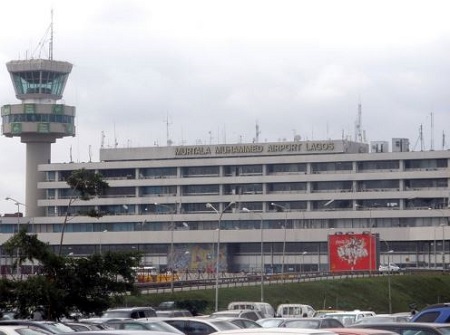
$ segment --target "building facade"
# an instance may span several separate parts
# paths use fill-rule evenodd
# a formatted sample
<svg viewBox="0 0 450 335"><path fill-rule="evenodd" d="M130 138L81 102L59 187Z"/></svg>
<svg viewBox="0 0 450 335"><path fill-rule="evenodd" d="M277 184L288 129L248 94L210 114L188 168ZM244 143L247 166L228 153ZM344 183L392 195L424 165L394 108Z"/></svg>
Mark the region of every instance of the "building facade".
<svg viewBox="0 0 450 335"><path fill-rule="evenodd" d="M39 165L39 172L46 174L45 181L38 183L38 187L46 196L38 201L38 205L46 214L41 217L16 219L30 224L30 229L56 248L60 245L62 224L69 212L62 248L64 253L79 256L107 250L139 250L144 255L142 264L188 271L211 272L215 270L218 244L220 252L220 270L230 272L259 272L262 265L265 272L296 271L328 271L328 237L332 234L371 234L379 236L380 264L388 259L404 267L440 268L450 262L448 218L450 214L448 205L450 171L449 167L450 151L392 152L369 152L369 145L343 140L315 141L136 148L101 148L99 162L44 164ZM89 201L76 200L68 209L69 199L73 196L65 180L71 172L83 168L101 173L110 186L106 193ZM0 226L3 233L14 232L16 223L12 217ZM93 207L104 215L97 219L84 215Z"/></svg>

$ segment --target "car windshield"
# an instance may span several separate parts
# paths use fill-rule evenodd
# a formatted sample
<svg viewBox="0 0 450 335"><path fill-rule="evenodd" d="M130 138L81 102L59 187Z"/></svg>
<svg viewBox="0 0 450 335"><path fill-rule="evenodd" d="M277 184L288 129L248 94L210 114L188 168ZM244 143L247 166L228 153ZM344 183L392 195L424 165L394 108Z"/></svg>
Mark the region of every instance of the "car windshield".
<svg viewBox="0 0 450 335"><path fill-rule="evenodd" d="M220 330L225 330L240 329L239 327L232 323L227 321L221 321L217 320L219 321L214 321L213 323L219 331Z"/></svg>
<svg viewBox="0 0 450 335"><path fill-rule="evenodd" d="M258 320L257 323L266 328L270 328L277 327L284 321L281 319L260 319L262 320Z"/></svg>
<svg viewBox="0 0 450 335"><path fill-rule="evenodd" d="M102 318L129 318L130 313L127 311L106 311L102 316Z"/></svg>
<svg viewBox="0 0 450 335"><path fill-rule="evenodd" d="M320 321L316 320L289 320L284 323L284 327L289 328L305 328L314 329L319 328Z"/></svg>
<svg viewBox="0 0 450 335"><path fill-rule="evenodd" d="M47 329L53 333L62 333L75 332L75 330L61 323L55 323L45 322L44 324Z"/></svg>
<svg viewBox="0 0 450 335"><path fill-rule="evenodd" d="M16 332L21 335L37 335L50 334L50 332L46 332L45 330L41 330L34 328L19 328L21 329L16 329Z"/></svg>
<svg viewBox="0 0 450 335"><path fill-rule="evenodd" d="M450 335L450 325L448 326L437 327L438 331L443 334L446 335Z"/></svg>
<svg viewBox="0 0 450 335"><path fill-rule="evenodd" d="M345 326L353 324L356 320L356 315L352 314L347 314L329 313L331 314L326 314L325 317L333 318L338 320Z"/></svg>

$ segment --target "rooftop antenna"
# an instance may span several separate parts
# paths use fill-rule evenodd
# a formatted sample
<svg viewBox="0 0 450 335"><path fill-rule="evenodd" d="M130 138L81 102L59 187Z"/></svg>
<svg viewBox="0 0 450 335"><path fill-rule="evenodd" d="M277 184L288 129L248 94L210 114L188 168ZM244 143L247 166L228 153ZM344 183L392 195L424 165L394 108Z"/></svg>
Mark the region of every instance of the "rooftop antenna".
<svg viewBox="0 0 450 335"><path fill-rule="evenodd" d="M49 60L53 60L53 38L54 34L53 27L53 7L51 10L51 16L50 33L49 51Z"/></svg>
<svg viewBox="0 0 450 335"><path fill-rule="evenodd" d="M118 143L116 134L116 130L115 123L114 124L114 148L117 148L118 147Z"/></svg>
<svg viewBox="0 0 450 335"><path fill-rule="evenodd" d="M355 123L355 139L354 137L355 142L363 142L362 127L362 105L360 101L358 104L358 112L357 119Z"/></svg>
<svg viewBox="0 0 450 335"><path fill-rule="evenodd" d="M259 136L261 133L259 126L257 121L256 120L255 132L256 130L255 136L256 134L254 141L254 143L259 143Z"/></svg>
<svg viewBox="0 0 450 335"><path fill-rule="evenodd" d="M104 131L101 131L101 146L99 147L104 148L105 135Z"/></svg>
<svg viewBox="0 0 450 335"><path fill-rule="evenodd" d="M31 55L32 59L37 52L38 54L38 58L41 58L41 53L44 49L44 47L47 41L48 34L50 34L49 47L48 52L48 56L49 60L53 60L53 8L51 11L51 22L44 34L44 35L39 42L36 48ZM26 59L28 59L28 56L26 56Z"/></svg>
<svg viewBox="0 0 450 335"><path fill-rule="evenodd" d="M434 113L432 112L430 113L431 121L430 119L431 125L431 137L430 142L431 142L430 146L430 150L433 151L434 149L434 133L433 135L434 131Z"/></svg>
<svg viewBox="0 0 450 335"><path fill-rule="evenodd" d="M416 147L418 142L420 142L420 150L423 151L423 126L424 125L420 124L419 129L419 136L414 147L414 151Z"/></svg>
<svg viewBox="0 0 450 335"><path fill-rule="evenodd" d="M443 131L442 134L442 150L445 150L446 144L446 140L445 131Z"/></svg>
<svg viewBox="0 0 450 335"><path fill-rule="evenodd" d="M172 144L172 140L170 139L169 132L169 127L171 123L169 120L169 115L167 112L166 116L166 120L165 118L164 122L166 125L166 142L167 146L171 146Z"/></svg>

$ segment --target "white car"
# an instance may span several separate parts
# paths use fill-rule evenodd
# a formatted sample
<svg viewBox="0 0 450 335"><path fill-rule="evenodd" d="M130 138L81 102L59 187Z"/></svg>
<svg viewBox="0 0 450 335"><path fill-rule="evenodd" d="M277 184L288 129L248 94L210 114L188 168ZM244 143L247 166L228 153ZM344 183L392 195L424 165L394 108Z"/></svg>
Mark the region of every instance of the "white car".
<svg viewBox="0 0 450 335"><path fill-rule="evenodd" d="M0 332L1 334L12 335L46 335L51 334L51 333L44 330L25 325L0 325Z"/></svg>
<svg viewBox="0 0 450 335"><path fill-rule="evenodd" d="M400 271L400 267L393 263L391 263L388 265L380 264L379 269L380 272L396 272Z"/></svg>
<svg viewBox="0 0 450 335"><path fill-rule="evenodd" d="M216 335L274 335L338 335L334 332L328 331L324 329L317 329L295 328L245 328L247 329L234 330L220 331L213 334Z"/></svg>

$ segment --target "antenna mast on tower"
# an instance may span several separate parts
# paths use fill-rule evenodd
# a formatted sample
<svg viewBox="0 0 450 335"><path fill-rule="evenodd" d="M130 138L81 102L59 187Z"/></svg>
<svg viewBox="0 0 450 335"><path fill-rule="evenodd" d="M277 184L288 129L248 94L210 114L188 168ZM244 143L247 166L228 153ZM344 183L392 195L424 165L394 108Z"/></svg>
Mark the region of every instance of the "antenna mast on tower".
<svg viewBox="0 0 450 335"><path fill-rule="evenodd" d="M362 142L366 139L363 138L362 129L362 105L360 101L358 104L358 112L357 119L355 123L355 142Z"/></svg>
<svg viewBox="0 0 450 335"><path fill-rule="evenodd" d="M261 133L258 122L256 122L255 131L256 131L255 136L256 134L254 141L254 143L259 143L259 136Z"/></svg>
<svg viewBox="0 0 450 335"><path fill-rule="evenodd" d="M49 50L49 60L53 60L53 8L51 11L51 16L50 33Z"/></svg>

